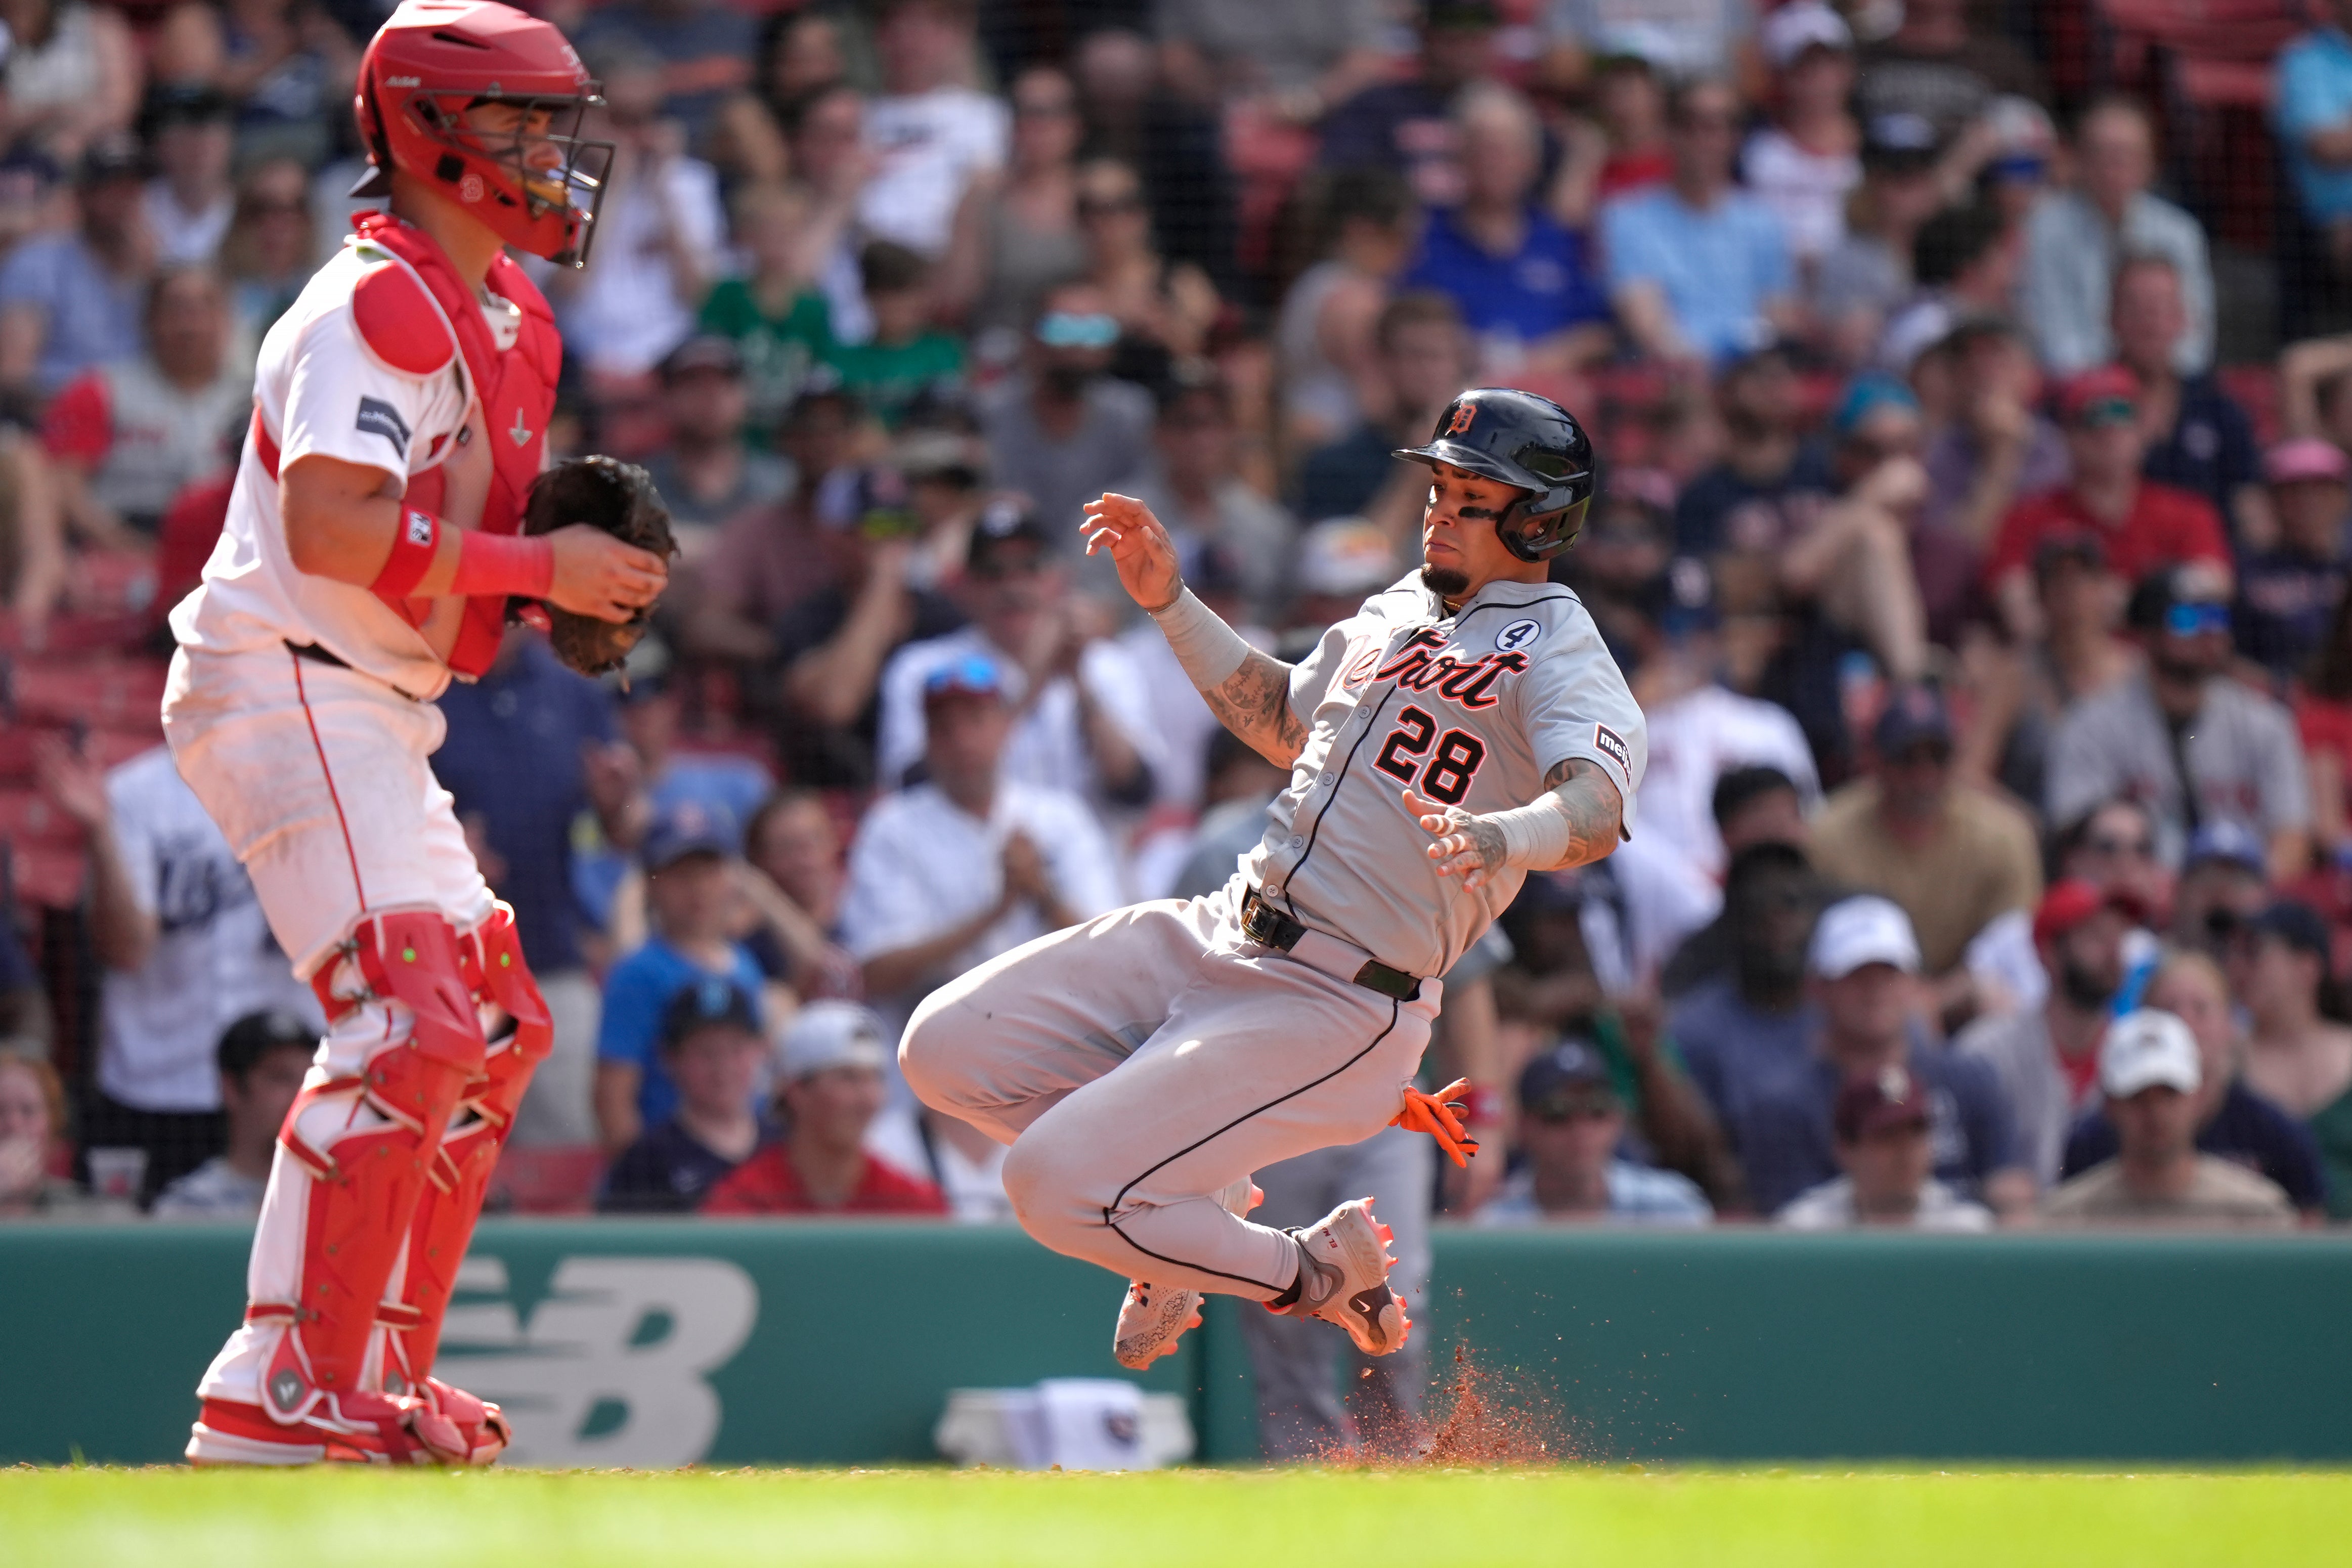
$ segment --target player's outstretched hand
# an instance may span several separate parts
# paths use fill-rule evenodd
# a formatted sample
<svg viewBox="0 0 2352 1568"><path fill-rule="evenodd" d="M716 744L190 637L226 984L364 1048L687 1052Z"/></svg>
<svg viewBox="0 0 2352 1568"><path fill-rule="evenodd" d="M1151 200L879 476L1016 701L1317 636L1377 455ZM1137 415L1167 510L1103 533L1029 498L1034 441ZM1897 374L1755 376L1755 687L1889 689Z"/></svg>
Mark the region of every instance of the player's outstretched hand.
<svg viewBox="0 0 2352 1568"><path fill-rule="evenodd" d="M1151 612L1164 607L1179 597L1183 586L1176 550L1164 527L1143 502L1133 497L1106 491L1098 500L1086 503L1083 528L1088 555L1106 550L1112 558L1123 585L1139 605Z"/></svg>
<svg viewBox="0 0 2352 1568"><path fill-rule="evenodd" d="M1477 889L1502 868L1506 847L1501 828L1470 812L1424 797L1409 786L1402 791L1404 804L1433 839L1426 851L1430 858L1438 862L1439 875L1460 875L1465 889Z"/></svg>
<svg viewBox="0 0 2352 1568"><path fill-rule="evenodd" d="M587 523L572 523L549 532L554 557L553 581L548 602L575 614L614 623L625 623L660 595L667 579L667 562L653 552L626 543L602 529Z"/></svg>

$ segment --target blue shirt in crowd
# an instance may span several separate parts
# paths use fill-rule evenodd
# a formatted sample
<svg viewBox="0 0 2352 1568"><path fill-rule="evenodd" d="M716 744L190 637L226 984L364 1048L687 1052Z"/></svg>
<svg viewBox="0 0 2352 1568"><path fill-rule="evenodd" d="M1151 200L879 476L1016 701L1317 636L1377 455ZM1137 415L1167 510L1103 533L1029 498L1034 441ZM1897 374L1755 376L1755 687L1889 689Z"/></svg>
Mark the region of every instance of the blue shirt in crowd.
<svg viewBox="0 0 2352 1568"><path fill-rule="evenodd" d="M663 1017L672 999L688 984L704 977L707 972L657 936L617 963L607 975L596 1051L600 1060L632 1065L641 1071L638 1107L642 1125L652 1129L672 1118L677 1107L677 1094L660 1060ZM755 1004L762 994L762 975L750 953L740 944L730 944L728 975Z"/></svg>
<svg viewBox="0 0 2352 1568"><path fill-rule="evenodd" d="M2298 1210L2323 1209L2328 1197L2326 1167L2312 1131L2274 1103L2246 1088L2242 1080L2232 1080L2214 1115L2196 1134L2198 1150L2251 1169L2280 1187ZM2116 1155L2120 1149L2115 1129L2102 1110L2093 1110L2075 1122L2065 1145L2061 1178L2069 1180Z"/></svg>
<svg viewBox="0 0 2352 1568"><path fill-rule="evenodd" d="M1841 1173L1833 1154L1831 1111L1842 1082L1841 1069L1811 1050L1810 1030L1795 1050L1782 1029L1767 1037L1707 1038L1703 1048L1684 1034L1681 1008L1671 1029L1697 1087L1708 1100L1748 1180L1751 1203L1758 1214L1774 1215L1798 1194ZM2017 1163L2014 1125L1990 1068L1979 1060L1926 1047L1914 1039L1906 1066L1927 1091L1935 1175L1965 1196L1976 1197L1987 1174Z"/></svg>
<svg viewBox="0 0 2352 1568"><path fill-rule="evenodd" d="M44 397L54 395L67 382L100 364L138 359L142 352L142 324L145 284L141 279L120 279L104 268L77 232L27 237L0 266L0 309L28 306L37 310L44 319L44 337L35 370L35 384Z"/></svg>
<svg viewBox="0 0 2352 1568"><path fill-rule="evenodd" d="M2273 124L2305 216L2318 224L2352 215L2352 166L2326 166L2314 160L2304 143L2309 135L2352 121L2352 37L2330 26L2300 37L2278 56L2274 71Z"/></svg>
<svg viewBox="0 0 2352 1568"><path fill-rule="evenodd" d="M1762 202L1740 191L1728 191L1704 211L1688 206L1668 184L1638 190L1603 205L1600 227L1612 299L1634 283L1648 282L1659 288L1685 343L1711 359L1721 360L1759 345L1771 335L1763 310L1769 302L1792 296L1796 283L1790 250L1779 220Z"/></svg>
<svg viewBox="0 0 2352 1568"><path fill-rule="evenodd" d="M488 844L505 866L493 889L515 909L526 961L541 975L581 968L578 932L585 919L572 887L574 820L590 806L582 752L585 743L612 742L618 731L604 689L566 668L541 639L522 642L517 655L473 684L453 683L438 701L447 722L447 738L433 759L434 772L452 795L460 820L478 815Z"/></svg>
<svg viewBox="0 0 2352 1568"><path fill-rule="evenodd" d="M1516 254L1503 258L1487 253L1457 226L1453 212L1440 210L1430 213L1420 256L1402 281L1402 288L1433 289L1454 300L1471 331L1484 337L1515 337L1528 343L1570 327L1608 318L1608 304L1594 279L1582 237L1531 205L1523 243Z"/></svg>

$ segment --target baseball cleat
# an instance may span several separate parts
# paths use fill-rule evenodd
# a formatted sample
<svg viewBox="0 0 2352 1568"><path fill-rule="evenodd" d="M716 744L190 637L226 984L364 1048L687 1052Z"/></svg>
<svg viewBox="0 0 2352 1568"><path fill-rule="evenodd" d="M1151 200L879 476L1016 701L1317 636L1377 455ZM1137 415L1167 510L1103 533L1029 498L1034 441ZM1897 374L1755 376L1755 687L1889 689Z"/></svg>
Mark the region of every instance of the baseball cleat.
<svg viewBox="0 0 2352 1568"><path fill-rule="evenodd" d="M1290 1315L1319 1318L1342 1327L1363 1354L1379 1356L1402 1349L1412 1327L1402 1299L1391 1289L1386 1279L1395 1261L1387 1249L1393 1238L1391 1229L1371 1216L1370 1197L1344 1203L1316 1226L1292 1233L1302 1255L1297 1302L1286 1308L1268 1308Z"/></svg>
<svg viewBox="0 0 2352 1568"><path fill-rule="evenodd" d="M1156 1359L1172 1352L1182 1333L1201 1324L1201 1292L1188 1288L1160 1288L1141 1280L1130 1280L1115 1328L1113 1357L1121 1365L1134 1371L1145 1371ZM1237 1217L1245 1215L1264 1201L1263 1191L1245 1177L1216 1194L1219 1202Z"/></svg>
<svg viewBox="0 0 2352 1568"><path fill-rule="evenodd" d="M199 1466L292 1466L322 1463L420 1466L449 1461L435 1449L456 1450L463 1447L457 1428L417 1400L355 1392L318 1405L302 1420L287 1426L275 1421L257 1405L212 1398L205 1399L184 1453L189 1463Z"/></svg>

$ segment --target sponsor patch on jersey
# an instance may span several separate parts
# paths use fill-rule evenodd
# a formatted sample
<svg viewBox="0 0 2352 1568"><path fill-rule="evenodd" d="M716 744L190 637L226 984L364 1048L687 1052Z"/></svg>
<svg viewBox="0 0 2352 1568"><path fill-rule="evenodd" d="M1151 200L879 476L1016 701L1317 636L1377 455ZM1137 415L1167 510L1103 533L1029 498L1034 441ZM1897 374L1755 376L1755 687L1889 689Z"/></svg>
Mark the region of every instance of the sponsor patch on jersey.
<svg viewBox="0 0 2352 1568"><path fill-rule="evenodd" d="M1497 650L1507 652L1521 650L1532 645L1541 636L1542 628L1538 622L1530 618L1521 618L1505 626L1496 637L1495 646Z"/></svg>
<svg viewBox="0 0 2352 1568"><path fill-rule="evenodd" d="M417 510L411 510L406 515L407 537L412 545L422 547L434 543L436 531L435 521L431 514Z"/></svg>
<svg viewBox="0 0 2352 1568"><path fill-rule="evenodd" d="M1596 723L1593 743L1594 750L1603 756L1614 762L1622 772L1630 775L1631 767L1629 748L1623 739L1606 724Z"/></svg>
<svg viewBox="0 0 2352 1568"><path fill-rule="evenodd" d="M411 430L394 407L382 399L363 395L359 400L355 428L362 432L379 435L391 442L404 462L412 435Z"/></svg>

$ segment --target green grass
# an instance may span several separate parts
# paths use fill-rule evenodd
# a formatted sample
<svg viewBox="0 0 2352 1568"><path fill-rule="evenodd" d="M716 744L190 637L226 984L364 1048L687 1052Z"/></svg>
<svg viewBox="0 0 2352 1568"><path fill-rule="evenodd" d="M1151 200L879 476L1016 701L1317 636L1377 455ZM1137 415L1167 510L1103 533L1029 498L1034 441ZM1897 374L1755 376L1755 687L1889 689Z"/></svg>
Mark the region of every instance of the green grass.
<svg viewBox="0 0 2352 1568"><path fill-rule="evenodd" d="M2352 1560L2352 1475L2273 1472L2142 1473L1654 1469L1499 1471L1184 1471L1128 1476L889 1470L644 1473L207 1472L85 1468L0 1470L0 1560L14 1568L129 1563L171 1568L468 1564L481 1568L714 1567L725 1563L1126 1568L1496 1568L1517 1564L1610 1564L1613 1568L1804 1564L1988 1568L2258 1564L2268 1568Z"/></svg>

